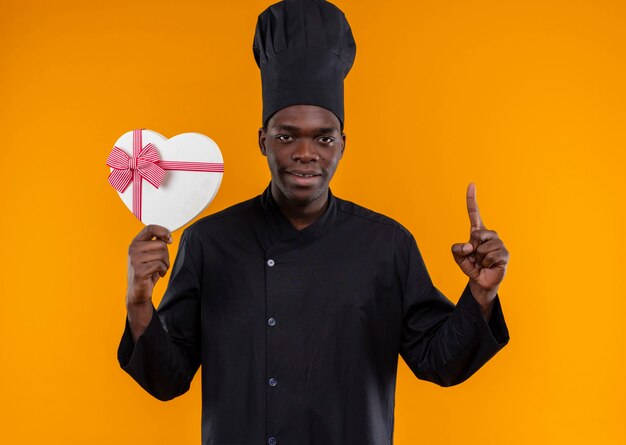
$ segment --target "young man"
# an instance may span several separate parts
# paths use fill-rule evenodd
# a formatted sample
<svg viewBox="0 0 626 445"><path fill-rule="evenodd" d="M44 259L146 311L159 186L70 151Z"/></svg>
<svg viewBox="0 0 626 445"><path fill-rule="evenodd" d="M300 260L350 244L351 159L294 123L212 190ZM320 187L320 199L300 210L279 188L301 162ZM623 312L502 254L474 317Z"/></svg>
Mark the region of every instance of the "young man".
<svg viewBox="0 0 626 445"><path fill-rule="evenodd" d="M263 80L263 127L259 131L259 145L268 162L272 182L261 195L196 222L184 231L166 292L157 311L151 301L153 284L169 270L167 245L172 237L163 227L147 226L133 241L129 250L128 318L118 352L119 364L152 395L164 401L185 393L197 369L202 364L202 444L392 444L394 399L398 355L402 357L417 377L448 387L466 380L508 342L508 333L496 291L505 274L509 254L496 233L483 227L476 203L474 185L468 187L467 202L471 225L470 241L453 245L452 254L469 281L456 307L433 286L413 236L396 221L334 196L328 187L345 149L346 139L343 129L343 79L354 61L355 47L350 28L342 12L328 2L316 0L288 0L271 6L259 16L253 49Z"/></svg>

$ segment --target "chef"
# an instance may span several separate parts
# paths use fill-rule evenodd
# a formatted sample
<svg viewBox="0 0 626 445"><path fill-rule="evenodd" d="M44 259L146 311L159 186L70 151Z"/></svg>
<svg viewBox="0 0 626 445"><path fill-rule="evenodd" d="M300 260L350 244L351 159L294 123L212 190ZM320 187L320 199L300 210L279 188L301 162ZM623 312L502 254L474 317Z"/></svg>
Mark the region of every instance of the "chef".
<svg viewBox="0 0 626 445"><path fill-rule="evenodd" d="M468 280L455 306L432 283L414 237L400 222L333 195L329 186L346 148L343 83L354 62L356 47L350 26L341 10L323 0L284 0L269 7L259 15L252 51L261 73L263 101L262 126L257 133L260 151L267 159L272 181L259 195L195 222L183 232L167 288L157 310L152 301L153 284L170 269L168 251L171 235L163 226L147 225L130 244L126 323L118 351L119 364L148 392L162 401L184 394L201 364L203 445L347 445L392 445L394 424L394 400L398 360L401 356L416 377L445 387L465 381L510 340L498 294L510 255L497 234L484 226L476 202L475 185L469 184L466 199L470 225L469 241L452 245L452 256ZM383 147L390 154L394 147Z"/></svg>

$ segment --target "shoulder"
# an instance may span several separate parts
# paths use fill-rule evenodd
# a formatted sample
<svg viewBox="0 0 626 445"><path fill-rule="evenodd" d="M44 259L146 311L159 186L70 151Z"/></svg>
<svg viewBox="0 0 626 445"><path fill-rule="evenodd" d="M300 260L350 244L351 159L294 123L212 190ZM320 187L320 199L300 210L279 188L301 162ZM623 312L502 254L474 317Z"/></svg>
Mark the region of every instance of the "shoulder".
<svg viewBox="0 0 626 445"><path fill-rule="evenodd" d="M215 213L204 217L193 223L184 230L183 236L201 237L206 234L214 234L230 230L249 225L252 220L258 215L258 202L260 197L258 196L233 205Z"/></svg>
<svg viewBox="0 0 626 445"><path fill-rule="evenodd" d="M370 227L377 230L387 231L401 238L412 239L413 237L409 230L400 223L392 218L362 206L353 202L335 197L337 204L338 213L342 218L350 221L354 224Z"/></svg>

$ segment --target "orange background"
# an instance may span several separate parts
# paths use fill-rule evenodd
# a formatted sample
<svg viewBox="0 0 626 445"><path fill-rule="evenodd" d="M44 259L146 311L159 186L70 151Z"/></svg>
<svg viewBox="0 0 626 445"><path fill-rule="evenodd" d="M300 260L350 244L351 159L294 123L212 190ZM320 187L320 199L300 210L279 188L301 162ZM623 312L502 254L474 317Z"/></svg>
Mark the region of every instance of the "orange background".
<svg viewBox="0 0 626 445"><path fill-rule="evenodd" d="M511 252L511 263L500 294L511 333L511 343L465 384L445 389L417 380L402 362L398 371L395 444L554 444L625 443L626 357L624 256L626 247L625 220L626 4L622 1L336 1L351 23L357 45L356 62L346 81L346 153L332 185L334 193L396 218L415 234L434 282L455 302L466 281L449 254L450 244L468 239L469 226L464 199L467 182L476 181L478 200L486 226L497 230ZM260 193L270 177L256 140L261 117L261 84L251 49L256 17L270 1L107 1L0 1L0 174L3 252L0 323L2 362L0 369L0 444L198 444L200 439L200 382L196 378L188 394L165 404L152 398L120 369L115 355L124 324L127 246L141 227L108 184L105 160L114 142L126 131L145 126L169 137L189 130L207 134L220 145L227 167L221 189L205 215ZM161 279L154 296L157 304L165 288ZM181 231L170 251L173 258Z"/></svg>

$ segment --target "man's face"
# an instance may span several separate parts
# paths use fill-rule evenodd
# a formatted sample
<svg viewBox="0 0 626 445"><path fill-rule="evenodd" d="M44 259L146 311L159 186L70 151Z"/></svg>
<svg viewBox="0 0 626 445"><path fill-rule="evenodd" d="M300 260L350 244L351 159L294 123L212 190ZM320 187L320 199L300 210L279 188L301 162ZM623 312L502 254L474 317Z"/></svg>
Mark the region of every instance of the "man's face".
<svg viewBox="0 0 626 445"><path fill-rule="evenodd" d="M339 120L335 114L323 108L311 105L295 105L279 110L268 120L267 131L259 130L259 143L262 153L267 157L272 179L272 193L275 198L284 199L294 204L307 206L317 201L326 199L329 183L334 174L345 147L345 134L341 133Z"/></svg>

